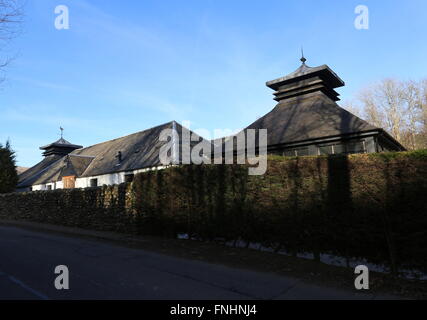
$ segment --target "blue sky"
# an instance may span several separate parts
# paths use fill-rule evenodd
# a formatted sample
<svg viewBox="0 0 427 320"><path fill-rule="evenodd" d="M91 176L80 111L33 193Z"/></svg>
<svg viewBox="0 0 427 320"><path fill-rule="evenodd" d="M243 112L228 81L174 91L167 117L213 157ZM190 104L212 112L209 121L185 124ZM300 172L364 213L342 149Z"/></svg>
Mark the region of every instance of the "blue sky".
<svg viewBox="0 0 427 320"><path fill-rule="evenodd" d="M382 78L391 77L419 79L427 76L427 18L427 0L306 1L230 0L131 1L79 0L27 0L21 35L10 43L0 54L15 56L15 60L5 70L6 81L0 87L0 143L10 139L17 154L18 165L31 166L43 158L38 147L59 139L59 126L65 127L65 138L71 142L86 146L139 131L173 120L180 122L190 120L192 129L238 129L246 126L273 108L272 91L265 86L265 82L294 71L300 64L300 47L304 46L308 66L327 64L347 83L345 87L339 89L343 101L352 99L358 90ZM370 13L369 30L358 30L354 27L355 7L360 4L367 5ZM57 30L54 25L56 5L68 5L70 16L70 30Z"/></svg>

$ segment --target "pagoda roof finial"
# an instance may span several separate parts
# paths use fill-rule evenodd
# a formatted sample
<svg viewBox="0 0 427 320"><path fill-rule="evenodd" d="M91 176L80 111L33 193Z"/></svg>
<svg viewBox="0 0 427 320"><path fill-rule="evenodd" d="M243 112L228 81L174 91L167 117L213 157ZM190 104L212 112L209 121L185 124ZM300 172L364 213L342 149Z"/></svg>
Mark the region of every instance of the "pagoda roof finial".
<svg viewBox="0 0 427 320"><path fill-rule="evenodd" d="M301 56L302 56L300 60L302 63L302 64L306 64L304 63L308 60L304 57L303 47L301 47Z"/></svg>
<svg viewBox="0 0 427 320"><path fill-rule="evenodd" d="M46 156L51 155L65 155L77 149L83 148L82 146L73 144L63 138L63 134L64 128L61 126L59 127L60 131L60 137L61 138L56 141L45 146L40 147L41 150L45 150L43 154L44 155Z"/></svg>

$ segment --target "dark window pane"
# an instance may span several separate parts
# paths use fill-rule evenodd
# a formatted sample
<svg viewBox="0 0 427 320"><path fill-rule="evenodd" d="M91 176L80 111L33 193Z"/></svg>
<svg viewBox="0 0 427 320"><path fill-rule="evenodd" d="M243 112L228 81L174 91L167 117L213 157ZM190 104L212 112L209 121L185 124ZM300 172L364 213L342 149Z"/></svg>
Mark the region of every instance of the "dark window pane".
<svg viewBox="0 0 427 320"><path fill-rule="evenodd" d="M291 150L285 150L283 154L285 156L292 157L290 156L295 156L296 154L295 155L295 150L293 149L289 149Z"/></svg>
<svg viewBox="0 0 427 320"><path fill-rule="evenodd" d="M318 146L320 155L326 155L333 154L332 150L332 146L330 145L326 146Z"/></svg>
<svg viewBox="0 0 427 320"><path fill-rule="evenodd" d="M308 147L304 147L306 148L302 148L296 149L297 156L308 156L309 154L309 152Z"/></svg>
<svg viewBox="0 0 427 320"><path fill-rule="evenodd" d="M351 142L347 143L346 147L347 151L347 153L363 153L364 151L364 146L362 141L357 141L355 142Z"/></svg>
<svg viewBox="0 0 427 320"><path fill-rule="evenodd" d="M334 147L334 154L341 154L346 152L346 149L344 144L335 144Z"/></svg>
<svg viewBox="0 0 427 320"><path fill-rule="evenodd" d="M132 182L134 179L134 174L128 174L126 175L125 176L125 182L128 183Z"/></svg>
<svg viewBox="0 0 427 320"><path fill-rule="evenodd" d="M90 182L90 187L97 187L98 185L98 179L91 179Z"/></svg>

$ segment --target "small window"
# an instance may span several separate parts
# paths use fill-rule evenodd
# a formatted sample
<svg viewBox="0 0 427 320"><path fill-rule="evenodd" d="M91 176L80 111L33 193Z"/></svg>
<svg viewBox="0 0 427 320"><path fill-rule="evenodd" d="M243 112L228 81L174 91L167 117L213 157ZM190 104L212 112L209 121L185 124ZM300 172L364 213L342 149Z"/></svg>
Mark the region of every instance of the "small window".
<svg viewBox="0 0 427 320"><path fill-rule="evenodd" d="M296 156L296 153L294 149L288 149L290 150L285 150L283 153L283 155L288 157L292 157Z"/></svg>
<svg viewBox="0 0 427 320"><path fill-rule="evenodd" d="M309 155L309 151L308 147L301 147L303 148L289 149L284 151L283 154L285 156L291 157L300 156L307 156Z"/></svg>
<svg viewBox="0 0 427 320"><path fill-rule="evenodd" d="M134 174L126 174L125 177L125 182L127 183L131 183L134 179Z"/></svg>
<svg viewBox="0 0 427 320"><path fill-rule="evenodd" d="M318 147L319 153L319 155L328 155L333 154L333 149L332 145L322 145L324 146L320 146Z"/></svg>
<svg viewBox="0 0 427 320"><path fill-rule="evenodd" d="M354 141L356 142L351 142L347 143L346 148L347 146L347 153L364 153L365 151L364 145L363 141Z"/></svg>
<svg viewBox="0 0 427 320"><path fill-rule="evenodd" d="M322 145L318 146L319 153L317 154L321 155L342 154L344 154L365 153L365 145L363 140L361 141L353 141L341 143L332 144L326 145Z"/></svg>
<svg viewBox="0 0 427 320"><path fill-rule="evenodd" d="M331 147L333 147L333 154L341 154L346 153L346 148L345 144L342 144L338 143L340 144L335 144Z"/></svg>
<svg viewBox="0 0 427 320"><path fill-rule="evenodd" d="M305 148L299 148L295 150L297 156L308 156L309 154L309 152L308 147L303 147Z"/></svg>
<svg viewBox="0 0 427 320"><path fill-rule="evenodd" d="M47 185L47 190L52 190L52 185Z"/></svg>
<svg viewBox="0 0 427 320"><path fill-rule="evenodd" d="M98 185L98 179L96 178L94 179L90 179L90 187L97 187Z"/></svg>

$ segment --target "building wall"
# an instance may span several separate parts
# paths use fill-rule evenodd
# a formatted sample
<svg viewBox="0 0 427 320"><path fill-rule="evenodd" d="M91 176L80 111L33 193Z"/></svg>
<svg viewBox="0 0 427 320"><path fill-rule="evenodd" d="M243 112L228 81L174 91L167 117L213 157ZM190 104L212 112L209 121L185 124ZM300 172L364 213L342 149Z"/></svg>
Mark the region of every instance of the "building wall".
<svg viewBox="0 0 427 320"><path fill-rule="evenodd" d="M97 179L97 186L109 185L113 185L120 184L125 182L125 176L131 174L135 174L152 170L161 170L167 167L165 166L158 166L160 167L149 168L130 171L124 172L120 172L102 175L86 177L81 177L76 179L75 184L75 188L86 188L91 186L90 181L93 179ZM48 190L63 189L63 181L58 181L45 184L35 185L32 186L32 191L43 191Z"/></svg>
<svg viewBox="0 0 427 320"><path fill-rule="evenodd" d="M120 184L125 182L125 175L135 174L152 170L160 170L166 168L165 166L160 166L162 167L149 168L130 171L94 176L88 177L81 177L76 179L76 183L75 188L86 188L91 186L89 182L93 179L97 179L97 186L110 185Z"/></svg>
<svg viewBox="0 0 427 320"><path fill-rule="evenodd" d="M117 173L102 175L90 177L77 178L75 183L75 187L78 188L85 188L90 187L90 180L93 179L98 179L98 184L99 186L106 185L110 185L119 184L124 182L124 178L125 172L120 172L122 173Z"/></svg>
<svg viewBox="0 0 427 320"><path fill-rule="evenodd" d="M53 182L45 184L37 185L33 185L32 187L32 191L39 191L50 190L61 189L63 188L63 184L62 181L57 181L59 182Z"/></svg>

